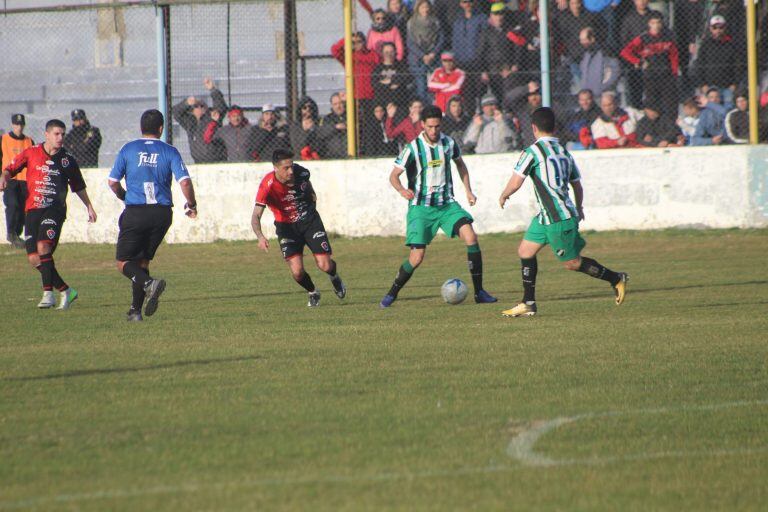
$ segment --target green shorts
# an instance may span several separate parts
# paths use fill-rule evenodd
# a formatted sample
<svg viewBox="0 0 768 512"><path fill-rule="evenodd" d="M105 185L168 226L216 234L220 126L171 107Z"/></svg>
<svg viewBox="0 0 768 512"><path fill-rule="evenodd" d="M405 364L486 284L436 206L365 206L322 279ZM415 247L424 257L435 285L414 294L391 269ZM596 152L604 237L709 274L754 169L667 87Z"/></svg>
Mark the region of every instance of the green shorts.
<svg viewBox="0 0 768 512"><path fill-rule="evenodd" d="M455 202L440 206L419 206L413 205L409 207L407 215L406 245L428 245L436 235L439 229L452 238L459 235L453 230L457 222L465 218L468 224L473 222L473 217Z"/></svg>
<svg viewBox="0 0 768 512"><path fill-rule="evenodd" d="M581 252L586 245L585 241L580 235L578 229L578 220L573 218L547 225L541 224L538 217L534 217L524 236L524 239L533 242L544 245L549 244L557 258L561 261L567 261L578 258Z"/></svg>

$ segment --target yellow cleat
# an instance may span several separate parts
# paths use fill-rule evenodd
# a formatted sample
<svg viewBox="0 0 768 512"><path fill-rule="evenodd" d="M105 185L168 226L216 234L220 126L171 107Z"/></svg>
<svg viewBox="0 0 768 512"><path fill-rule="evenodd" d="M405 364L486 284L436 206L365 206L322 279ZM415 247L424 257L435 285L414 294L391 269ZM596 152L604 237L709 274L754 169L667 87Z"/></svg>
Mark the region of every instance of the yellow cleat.
<svg viewBox="0 0 768 512"><path fill-rule="evenodd" d="M537 307L535 303L531 305L524 303L519 303L514 307L508 310L502 311L502 315L507 317L511 317L534 316L537 312Z"/></svg>
<svg viewBox="0 0 768 512"><path fill-rule="evenodd" d="M624 302L627 291L627 283L629 279L628 274L621 272L620 274L619 272L620 280L614 287L615 297L615 302L617 306L622 304Z"/></svg>

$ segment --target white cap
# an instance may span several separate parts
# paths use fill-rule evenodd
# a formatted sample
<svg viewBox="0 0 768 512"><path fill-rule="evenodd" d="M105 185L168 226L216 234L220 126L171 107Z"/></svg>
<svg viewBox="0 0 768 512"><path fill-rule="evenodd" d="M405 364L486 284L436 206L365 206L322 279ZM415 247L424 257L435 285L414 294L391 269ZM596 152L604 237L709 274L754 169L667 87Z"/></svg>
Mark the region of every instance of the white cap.
<svg viewBox="0 0 768 512"><path fill-rule="evenodd" d="M272 112L274 111L274 107L273 104L269 103L265 103L267 104L262 105L261 110L263 112Z"/></svg>

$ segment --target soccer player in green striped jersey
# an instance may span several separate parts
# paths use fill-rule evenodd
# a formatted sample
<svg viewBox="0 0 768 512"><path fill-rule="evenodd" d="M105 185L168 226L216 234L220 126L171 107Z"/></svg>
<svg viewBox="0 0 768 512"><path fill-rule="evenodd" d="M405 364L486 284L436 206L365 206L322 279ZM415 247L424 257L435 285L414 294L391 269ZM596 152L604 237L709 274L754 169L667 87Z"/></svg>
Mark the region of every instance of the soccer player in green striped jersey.
<svg viewBox="0 0 768 512"><path fill-rule="evenodd" d="M548 243L556 256L568 270L578 271L610 283L614 290L616 305L623 304L626 292L627 274L610 270L591 258L580 256L586 243L579 233L579 221L584 220L583 205L583 191L580 181L580 174L573 158L554 136L555 116L551 108L543 107L535 110L531 117L533 133L537 141L524 150L505 189L500 196L499 202L502 209L510 196L520 188L527 177L531 179L540 211L532 221L518 249L522 264L523 300L513 308L503 311L503 315L513 317L536 315L535 287L537 271L537 253ZM575 203L569 196L569 184L573 188Z"/></svg>
<svg viewBox="0 0 768 512"><path fill-rule="evenodd" d="M430 106L422 111L423 132L405 147L396 160L390 176L390 183L401 196L409 201L407 221L406 245L411 247L409 257L404 261L390 290L380 302L382 308L389 307L396 299L401 288L405 285L424 258L426 248L440 229L450 237L460 237L467 246L468 264L474 288L476 303L492 303L498 300L482 288L482 257L476 235L472 227L473 217L454 200L452 171L454 164L465 189L469 205L474 206L477 198L472 192L467 168L461 156L460 148L452 138L441 133L442 110L438 107ZM404 171L407 176L407 188L402 185L400 177Z"/></svg>

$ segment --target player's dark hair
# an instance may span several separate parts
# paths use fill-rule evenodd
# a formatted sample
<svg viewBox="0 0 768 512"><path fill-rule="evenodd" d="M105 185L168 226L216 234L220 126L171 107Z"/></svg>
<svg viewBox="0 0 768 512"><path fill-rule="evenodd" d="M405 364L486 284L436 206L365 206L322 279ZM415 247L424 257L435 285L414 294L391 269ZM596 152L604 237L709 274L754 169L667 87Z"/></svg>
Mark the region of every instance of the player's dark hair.
<svg viewBox="0 0 768 512"><path fill-rule="evenodd" d="M555 115L553 110L548 107L540 107L535 110L531 116L531 123L537 127L539 131L546 133L553 133L555 129Z"/></svg>
<svg viewBox="0 0 768 512"><path fill-rule="evenodd" d="M663 22L664 18L663 14L661 12L657 11L652 11L649 17L649 21L654 19L659 20Z"/></svg>
<svg viewBox="0 0 768 512"><path fill-rule="evenodd" d="M587 88L585 88L578 91L577 96L579 96L583 94L588 94L593 100L594 98L594 94L592 90Z"/></svg>
<svg viewBox="0 0 768 512"><path fill-rule="evenodd" d="M55 128L60 128L66 131L66 127L64 122L58 119L51 119L46 123L45 127L45 131L48 131L52 128L57 127Z"/></svg>
<svg viewBox="0 0 768 512"><path fill-rule="evenodd" d="M143 112L140 121L141 134L160 136L162 128L164 124L164 118L162 113L154 108Z"/></svg>
<svg viewBox="0 0 768 512"><path fill-rule="evenodd" d="M442 110L438 107L434 105L429 105L422 110L421 116L421 120L425 121L428 119L442 119L443 115Z"/></svg>
<svg viewBox="0 0 768 512"><path fill-rule="evenodd" d="M284 149L276 149L272 154L272 162L274 166L279 162L288 159L293 159L295 154L291 151Z"/></svg>

